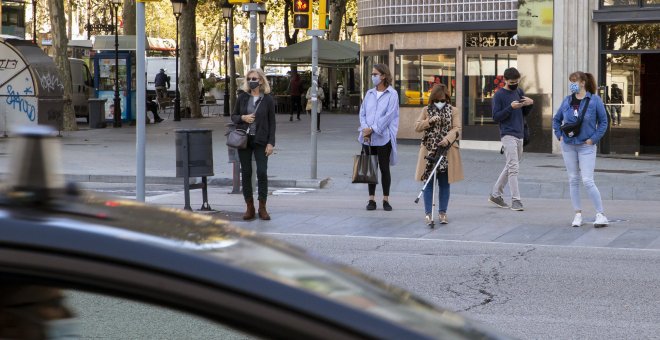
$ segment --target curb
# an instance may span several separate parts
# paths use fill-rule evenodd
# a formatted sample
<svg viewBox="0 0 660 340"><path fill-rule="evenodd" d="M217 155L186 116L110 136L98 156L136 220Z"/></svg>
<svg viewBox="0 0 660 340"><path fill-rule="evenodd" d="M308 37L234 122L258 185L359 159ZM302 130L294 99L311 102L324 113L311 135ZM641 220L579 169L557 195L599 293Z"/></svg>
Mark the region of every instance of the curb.
<svg viewBox="0 0 660 340"><path fill-rule="evenodd" d="M136 176L114 175L94 175L64 174L66 182L86 182L109 183L136 183ZM322 189L330 182L330 177L322 179L268 179L269 186L276 187L311 188L318 189ZM145 184L183 185L183 179L178 177L154 176L145 176ZM211 186L232 186L233 182L232 178L216 177L207 177L208 184ZM189 178L191 184L201 183L200 177Z"/></svg>

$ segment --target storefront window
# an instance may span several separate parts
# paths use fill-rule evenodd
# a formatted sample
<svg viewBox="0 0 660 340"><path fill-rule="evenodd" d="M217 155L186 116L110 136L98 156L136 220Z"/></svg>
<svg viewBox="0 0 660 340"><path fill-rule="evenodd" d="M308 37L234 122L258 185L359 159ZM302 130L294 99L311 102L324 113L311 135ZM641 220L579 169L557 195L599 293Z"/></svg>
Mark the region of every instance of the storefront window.
<svg viewBox="0 0 660 340"><path fill-rule="evenodd" d="M455 65L455 53L423 53L416 54L409 52L402 52L401 55L397 55L395 70L395 85L400 97L400 105L420 106L427 105L431 88L438 83L446 84L453 102L455 102L455 89L456 83L455 76L456 72Z"/></svg>
<svg viewBox="0 0 660 340"><path fill-rule="evenodd" d="M613 51L618 50L649 50L660 49L660 27L660 23L654 23L652 24L614 24L605 26L605 36L603 50Z"/></svg>
<svg viewBox="0 0 660 340"><path fill-rule="evenodd" d="M372 87L371 80L371 76L373 65L378 64L384 64L389 66L388 52L384 51L380 52L368 52L363 54L362 63L362 94L364 94Z"/></svg>
<svg viewBox="0 0 660 340"><path fill-rule="evenodd" d="M492 116L491 102L493 96L504 84L503 74L505 69L512 67L517 67L517 55L514 53L478 52L468 52L466 59L464 79L464 107L467 112L468 121L467 125L480 125L493 123Z"/></svg>

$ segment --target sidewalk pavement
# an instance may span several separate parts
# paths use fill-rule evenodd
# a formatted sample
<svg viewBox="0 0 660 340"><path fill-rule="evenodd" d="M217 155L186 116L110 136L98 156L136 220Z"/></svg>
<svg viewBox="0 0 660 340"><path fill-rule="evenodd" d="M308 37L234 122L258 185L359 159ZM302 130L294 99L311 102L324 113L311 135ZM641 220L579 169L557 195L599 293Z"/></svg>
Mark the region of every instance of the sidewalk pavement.
<svg viewBox="0 0 660 340"><path fill-rule="evenodd" d="M359 187L350 183L353 155L359 152L360 146L356 140L358 120L357 115L325 113L321 115L321 131L318 135L317 179L311 179L310 117L304 114L301 121L288 122L288 114L278 114L277 134L275 152L269 160L269 178L271 187L323 187L354 192ZM63 133L62 142L63 171L69 180L80 182L101 182L134 183L136 170L135 126L125 125L121 128L89 129L82 125L80 131ZM214 176L209 179L210 185L231 186L232 170L225 144L225 126L230 117L213 116L200 119L184 119L179 122L167 120L159 124L147 124L146 183L179 184L183 181L175 177L175 129L213 129ZM629 158L598 157L595 179L604 200L660 200L660 161ZM528 198L569 198L567 179L561 155L551 154L526 153L521 164L519 180L523 199ZM466 180L452 185L452 193L486 197L504 165L504 157L495 151L461 149ZM413 180L419 141L399 141L399 163L392 168L392 191L417 192L421 184ZM0 169L8 169L9 138L0 139Z"/></svg>
<svg viewBox="0 0 660 340"><path fill-rule="evenodd" d="M269 160L270 195L268 202L273 222L258 221L243 222L244 202L241 194L230 194L232 170L225 144L224 132L228 117L216 117L165 122L147 125L147 149L146 166L147 182L181 186L182 180L175 177L175 129L213 129L214 175L210 180L209 201L214 215L234 221L238 226L269 233L294 233L395 238L438 239L556 245L660 249L660 236L658 202L660 198L660 162L656 160L604 157L598 157L595 179L602 194L607 215L612 222L610 227L597 230L589 223L579 229L569 227L573 215L569 197L567 179L561 155L525 153L519 179L525 211L519 212L494 207L487 202L489 192L504 164L504 158L498 151L461 150L466 180L452 185L449 212L450 224L430 229L423 222L423 203L413 203L423 184L413 180L419 143L414 141L400 141L399 146L399 164L392 168L391 202L395 211L382 211L380 186L377 190L378 211L366 211L367 193L366 184L351 184L352 156L360 151L360 146L356 140L359 119L356 115L323 113L321 117L321 131L318 135L318 179L310 179L311 158L310 145L310 116L303 116L301 121L288 122L288 115L278 115L277 134L275 153ZM80 182L126 183L127 188L135 182L135 127L88 129L81 126L81 131L65 133L61 139L63 171L69 180ZM148 192L147 203L183 208L183 191L170 193ZM9 139L0 139L0 169L8 169ZM585 222L593 222L594 209L583 193ZM191 206L197 210L201 205L201 192L194 189L191 193Z"/></svg>

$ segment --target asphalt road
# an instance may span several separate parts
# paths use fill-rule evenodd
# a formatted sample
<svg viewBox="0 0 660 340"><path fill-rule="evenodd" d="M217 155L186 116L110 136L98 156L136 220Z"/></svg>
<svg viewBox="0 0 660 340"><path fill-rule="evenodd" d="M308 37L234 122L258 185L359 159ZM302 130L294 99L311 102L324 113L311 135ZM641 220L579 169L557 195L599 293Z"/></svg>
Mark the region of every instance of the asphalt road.
<svg viewBox="0 0 660 340"><path fill-rule="evenodd" d="M660 333L660 251L602 248L572 247L434 240L420 240L374 237L270 234L278 238L356 268L372 276L406 289L425 299L489 325L507 334L524 339L659 339Z"/></svg>

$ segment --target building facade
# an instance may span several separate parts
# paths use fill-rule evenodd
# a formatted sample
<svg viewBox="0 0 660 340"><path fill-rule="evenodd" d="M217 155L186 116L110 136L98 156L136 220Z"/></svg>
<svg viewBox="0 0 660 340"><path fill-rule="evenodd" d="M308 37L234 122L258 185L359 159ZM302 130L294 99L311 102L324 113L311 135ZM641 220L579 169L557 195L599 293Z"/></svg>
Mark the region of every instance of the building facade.
<svg viewBox="0 0 660 340"><path fill-rule="evenodd" d="M551 117L567 93L568 75L577 69L593 73L602 87L601 94L611 94L610 85L618 82L626 102L618 105L608 104L608 109L622 110L622 123L609 131L601 151L621 153L651 152L653 148L641 147L648 143L644 130L637 122L644 122L642 111L652 112L652 102L637 99L645 85L640 77L642 72L655 72L657 46L660 0L461 0L358 0L358 32L361 37L361 60L363 93L369 85L368 76L374 63L387 63L393 72L394 85L400 96L400 139L417 139L421 136L413 131L414 122L427 102L430 88L440 81L450 88L453 103L462 114L464 135L463 148L500 149L498 125L491 119L491 97L503 85L502 74L507 67L517 67L522 73L521 88L536 101L534 110L528 120L534 141L525 150L541 152L558 152L558 146L551 132ZM639 134L637 145L625 136ZM653 127L652 119L659 114L647 113L647 119Z"/></svg>

